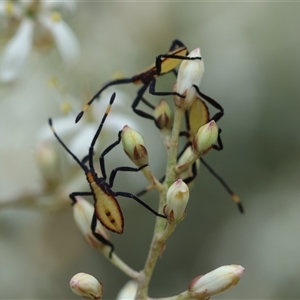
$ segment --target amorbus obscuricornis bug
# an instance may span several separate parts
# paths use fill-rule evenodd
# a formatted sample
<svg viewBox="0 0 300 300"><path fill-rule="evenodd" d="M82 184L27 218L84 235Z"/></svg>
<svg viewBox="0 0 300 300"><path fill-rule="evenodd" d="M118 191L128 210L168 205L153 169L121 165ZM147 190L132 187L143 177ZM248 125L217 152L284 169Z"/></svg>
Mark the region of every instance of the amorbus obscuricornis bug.
<svg viewBox="0 0 300 300"><path fill-rule="evenodd" d="M176 39L172 43L167 53L156 56L155 63L146 69L130 77L110 81L105 84L91 99L84 107L82 111L77 116L75 120L76 124L81 119L84 113L94 101L100 97L103 91L112 86L124 84L142 84L142 87L137 92L136 96L133 101L131 107L136 114L142 117L155 121L154 117L150 114L142 110L137 108L138 104L142 102L152 109L153 105L144 98L144 94L149 87L149 94L160 96L167 96L171 95L185 98L185 96L175 91L161 92L155 90L156 82L156 78L168 73L173 72L177 78L176 68L181 61L196 60L202 61L202 55L189 57L187 48L181 41ZM224 115L224 111L221 105L216 101L201 92L198 86L195 86L198 94L202 99L206 101L220 111L210 119L217 121Z"/></svg>
<svg viewBox="0 0 300 300"><path fill-rule="evenodd" d="M116 94L113 92L108 106L90 145L88 153L81 161L71 151L60 138L55 131L51 119L49 119L49 124L53 133L58 141L84 171L90 187L90 191L82 192L72 192L69 196L74 204L76 201L76 196L92 196L94 200L94 213L91 222L91 229L95 237L101 242L111 247L110 258L114 249L114 245L101 235L95 231L98 219L108 230L121 234L123 233L124 227L124 220L122 212L116 197L121 196L135 200L154 214L165 219L167 217L158 213L132 193L129 193L120 191L116 192L112 190L116 174L120 171L138 172L148 165L144 165L138 168L128 167L126 166L113 169L107 182L107 177L105 167L105 163L104 156L108 153L121 142L121 137L122 129L118 134L118 139L104 150L101 154L99 160L102 177L98 177L94 167L93 157L94 155L94 146L100 134L106 119L110 111L112 105L115 99Z"/></svg>

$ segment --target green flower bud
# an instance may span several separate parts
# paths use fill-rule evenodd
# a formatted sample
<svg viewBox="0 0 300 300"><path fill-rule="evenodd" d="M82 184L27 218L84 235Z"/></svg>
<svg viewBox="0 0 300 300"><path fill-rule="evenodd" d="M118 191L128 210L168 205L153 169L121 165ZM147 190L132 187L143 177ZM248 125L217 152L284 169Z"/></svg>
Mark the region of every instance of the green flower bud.
<svg viewBox="0 0 300 300"><path fill-rule="evenodd" d="M208 123L200 127L195 136L192 143L193 147L193 152L200 157L207 153L213 146L216 142L217 141L219 132L218 131L218 127L214 121L213 120Z"/></svg>
<svg viewBox="0 0 300 300"><path fill-rule="evenodd" d="M154 117L156 121L156 125L160 128L158 129L171 129L173 125L173 118L174 118L172 109L171 108L165 99L161 99L155 108L154 113Z"/></svg>
<svg viewBox="0 0 300 300"><path fill-rule="evenodd" d="M165 207L164 208L164 213L167 217L170 222L179 222L183 220L185 218L186 214L185 209L189 199L189 189L187 185L185 184L183 180L179 179L170 186L167 192L166 197L167 203Z"/></svg>
<svg viewBox="0 0 300 300"><path fill-rule="evenodd" d="M136 131L128 126L129 125L125 125L122 131L122 143L124 151L134 164L138 167L148 164L148 153L146 147L145 149L144 141L143 137Z"/></svg>

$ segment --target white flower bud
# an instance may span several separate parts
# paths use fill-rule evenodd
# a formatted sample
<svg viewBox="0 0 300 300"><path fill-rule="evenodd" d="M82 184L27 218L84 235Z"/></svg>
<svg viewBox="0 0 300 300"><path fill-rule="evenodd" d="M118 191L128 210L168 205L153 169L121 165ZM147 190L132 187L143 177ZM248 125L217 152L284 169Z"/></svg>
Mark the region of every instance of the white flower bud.
<svg viewBox="0 0 300 300"><path fill-rule="evenodd" d="M119 292L116 299L119 300L134 300L137 290L138 286L136 281L131 280L126 283Z"/></svg>
<svg viewBox="0 0 300 300"><path fill-rule="evenodd" d="M129 157L136 166L140 167L146 164L148 164L148 153L146 147L145 149L144 141L143 137L136 131L127 125L126 124L123 128L122 133L122 142L123 148L128 157Z"/></svg>
<svg viewBox="0 0 300 300"><path fill-rule="evenodd" d="M76 294L83 297L85 299L89 299L100 300L102 296L104 291L103 286L96 278L88 274L84 273L79 273L75 275L71 278L70 284L71 290Z"/></svg>
<svg viewBox="0 0 300 300"><path fill-rule="evenodd" d="M61 179L60 172L60 160L57 153L54 149L50 144L51 143L44 142L40 142L36 147L35 156L39 167L44 178L47 183L47 184L52 186L56 184L60 183Z"/></svg>
<svg viewBox="0 0 300 300"><path fill-rule="evenodd" d="M204 63L201 57L200 48L198 48L189 53L188 57L196 57L201 59L187 60L182 61L179 69L177 78L177 82L174 88L176 92L185 97L186 98L182 98L178 96L175 96L175 104L180 107L188 109L192 104L196 97L197 93L193 85L199 86L204 72Z"/></svg>
<svg viewBox="0 0 300 300"><path fill-rule="evenodd" d="M177 165L178 166L184 165L187 162L194 158L195 154L193 153L192 148L191 146L188 146L178 160ZM194 175L192 169L192 165L191 165L186 169L185 169L181 172L180 173L180 178L184 180ZM196 170L197 174L199 173L200 163L199 159L197 159L196 162ZM191 187L191 183L189 183L188 185L190 189Z"/></svg>
<svg viewBox="0 0 300 300"><path fill-rule="evenodd" d="M216 142L218 138L219 130L218 132L218 127L215 122L213 120L208 123L200 127L195 136L193 140L193 149L194 153L200 157L201 156L207 153L213 146Z"/></svg>
<svg viewBox="0 0 300 300"><path fill-rule="evenodd" d="M75 221L79 229L83 235L88 244L93 248L99 250L103 248L104 244L99 241L93 234L91 228L91 224L94 211L94 206L83 198L78 196L76 198L76 202L73 206L73 213ZM106 230L99 221L97 221L96 232L101 235L107 240L110 239Z"/></svg>
<svg viewBox="0 0 300 300"><path fill-rule="evenodd" d="M228 289L236 285L239 281L245 270L242 266L238 265L226 265L228 266L223 266L216 269L202 276L199 276L192 280L188 288L188 290L193 298L198 299L208 298L223 292Z"/></svg>
<svg viewBox="0 0 300 300"><path fill-rule="evenodd" d="M168 190L166 196L167 203L165 207L164 208L164 213L167 217L170 222L179 222L183 220L186 215L185 209L189 199L189 191L188 187L184 182L182 179L179 179L171 185Z"/></svg>

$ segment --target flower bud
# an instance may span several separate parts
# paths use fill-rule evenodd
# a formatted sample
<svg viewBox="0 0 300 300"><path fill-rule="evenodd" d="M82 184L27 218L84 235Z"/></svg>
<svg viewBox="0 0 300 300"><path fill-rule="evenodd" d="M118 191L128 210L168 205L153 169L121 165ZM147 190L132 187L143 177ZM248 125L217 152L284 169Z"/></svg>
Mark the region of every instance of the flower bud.
<svg viewBox="0 0 300 300"><path fill-rule="evenodd" d="M125 284L119 292L116 299L119 300L134 300L137 290L138 286L136 281L130 280Z"/></svg>
<svg viewBox="0 0 300 300"><path fill-rule="evenodd" d="M216 142L218 138L219 130L218 132L218 127L215 122L213 120L208 123L200 127L195 136L192 143L193 143L193 149L194 153L200 157L208 152Z"/></svg>
<svg viewBox="0 0 300 300"><path fill-rule="evenodd" d="M84 273L79 273L75 275L71 278L70 284L71 290L76 294L83 297L85 299L91 299L100 300L102 296L104 291L103 286L96 278L88 274Z"/></svg>
<svg viewBox="0 0 300 300"><path fill-rule="evenodd" d="M200 51L200 48L198 48L189 53L188 57L194 58L198 58L200 59L186 60L182 60L178 73L177 80L176 84L174 88L176 92L185 97L186 98L182 98L178 96L175 96L175 104L180 107L187 109L191 106L196 97L197 93L193 85L199 86L204 72L204 66Z"/></svg>
<svg viewBox="0 0 300 300"><path fill-rule="evenodd" d="M79 229L83 235L88 244L93 248L99 250L103 248L104 244L99 241L93 234L91 229L91 225L92 219L94 212L94 206L84 199L84 198L77 196L76 201L73 206L73 213L75 221ZM106 230L99 221L97 221L96 232L101 235L107 240L110 239Z"/></svg>
<svg viewBox="0 0 300 300"><path fill-rule="evenodd" d="M155 108L154 112L154 116L156 123L156 124L159 128L160 129L171 129L173 125L173 112L171 108L165 99L161 99Z"/></svg>
<svg viewBox="0 0 300 300"><path fill-rule="evenodd" d="M140 167L144 165L148 164L148 155L146 147L145 149L144 141L143 137L136 131L127 125L126 124L123 128L122 133L122 142L123 148L128 157L129 157L136 166Z"/></svg>
<svg viewBox="0 0 300 300"><path fill-rule="evenodd" d="M185 150L183 154L179 157L177 164L177 166L182 166L187 162L191 160L195 155L192 150L192 146L188 146ZM180 173L180 178L184 180L191 177L195 175L194 173L193 175L192 165L191 165L186 169L185 169L181 172ZM195 163L196 163L196 171L197 175L199 173L200 163L199 159L197 159ZM189 183L188 185L190 189L191 187L191 183Z"/></svg>
<svg viewBox="0 0 300 300"><path fill-rule="evenodd" d="M168 190L166 196L167 203L165 207L164 208L164 214L169 218L167 219L171 222L179 222L183 220L185 218L186 214L185 210L187 203L189 199L189 191L188 187L184 182L182 179L179 179L171 185Z"/></svg>
<svg viewBox="0 0 300 300"><path fill-rule="evenodd" d="M36 159L39 167L44 178L49 185L52 185L57 183L60 182L61 178L59 175L60 165L60 161L56 151L54 149L49 143L45 142L42 142L37 145L36 150Z"/></svg>
<svg viewBox="0 0 300 300"><path fill-rule="evenodd" d="M223 266L216 269L202 276L199 276L192 280L188 288L188 290L193 298L198 299L208 298L212 296L216 295L236 285L239 281L245 270L242 266L236 265L226 265L228 266Z"/></svg>

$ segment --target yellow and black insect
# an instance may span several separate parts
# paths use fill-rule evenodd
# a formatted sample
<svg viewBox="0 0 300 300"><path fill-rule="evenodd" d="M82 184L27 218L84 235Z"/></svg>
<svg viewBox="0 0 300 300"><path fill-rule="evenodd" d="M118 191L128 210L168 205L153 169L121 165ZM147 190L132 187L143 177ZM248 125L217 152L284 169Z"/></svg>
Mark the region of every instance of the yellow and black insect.
<svg viewBox="0 0 300 300"><path fill-rule="evenodd" d="M185 136L188 140L186 144L183 149L178 156L177 161L181 161L180 160L186 150L192 145L193 139L197 132L200 127L206 124L211 120L209 110L205 102L198 97L196 102L194 101L190 109L186 113L186 131L181 132L181 136ZM192 183L198 175L199 160L208 170L220 183L230 195L234 201L237 205L240 212L244 214L244 209L239 197L233 191L220 175L201 157L197 161L193 163L189 170L180 176L183 181L187 184ZM219 151L223 149L222 141L219 132L217 144L213 146L214 149ZM149 187L135 194L140 197L147 193L151 187ZM160 182L164 182L165 176L160 179Z"/></svg>
<svg viewBox="0 0 300 300"><path fill-rule="evenodd" d="M170 47L169 52L157 56L154 64L143 71L131 77L114 80L107 83L100 89L84 107L82 111L77 116L75 121L76 123L80 120L84 113L93 102L95 99L99 98L102 92L111 86L123 84L142 84L143 86L139 89L135 98L131 106L135 113L140 116L149 119L156 121L153 116L137 108L138 104L142 102L151 108L153 108L152 104L147 101L144 97L145 93L149 86L149 93L153 95L162 96L176 95L182 98L186 97L175 92L158 92L155 90L156 78L162 75L172 72L177 76L176 68L182 60L193 60L197 59L202 60L202 57L188 57L188 51L185 45L180 40L174 40ZM220 111L211 119L217 121L224 115L224 110L220 104L200 91L199 87L194 86L196 89L199 96Z"/></svg>
<svg viewBox="0 0 300 300"><path fill-rule="evenodd" d="M186 131L181 134L187 137L188 141L180 154L179 153L178 160L182 156L185 150L192 145L192 141L198 130L202 126L206 124L211 120L210 117L209 110L205 103L199 98L197 99L200 101L194 101L192 106L186 114ZM221 184L230 195L235 203L236 203L240 212L244 214L244 209L239 197L233 191L220 175L201 157L200 158L201 162L208 170ZM191 171L192 175L188 177L183 179L187 184L191 182L196 178L198 172L197 163L196 161L191 167ZM219 132L217 144L212 147L217 150L222 150L223 146L222 141L220 137L220 130Z"/></svg>
<svg viewBox="0 0 300 300"><path fill-rule="evenodd" d="M69 196L74 203L76 203L76 196L93 196L94 200L94 213L91 224L91 229L95 237L101 242L111 247L110 258L114 250L114 246L112 243L96 232L97 219L101 222L103 226L109 230L120 234L123 233L124 227L124 220L122 212L116 197L121 196L135 200L154 214L159 217L166 218L166 216L158 213L133 194L125 192L116 192L112 190L113 185L116 174L120 171L138 172L148 165L144 165L138 168L128 167L116 167L110 174L108 182L106 181L107 177L105 167L105 163L104 156L108 153L121 142L121 131L119 131L117 140L103 151L99 158L102 177L98 177L97 173L95 172L93 158L95 144L100 134L108 114L114 101L116 94L113 93L106 111L94 136L90 145L88 154L80 161L63 142L54 130L51 119L49 119L49 124L53 133L58 141L73 158L84 171L91 190L87 192L72 192Z"/></svg>

